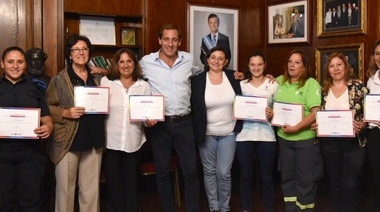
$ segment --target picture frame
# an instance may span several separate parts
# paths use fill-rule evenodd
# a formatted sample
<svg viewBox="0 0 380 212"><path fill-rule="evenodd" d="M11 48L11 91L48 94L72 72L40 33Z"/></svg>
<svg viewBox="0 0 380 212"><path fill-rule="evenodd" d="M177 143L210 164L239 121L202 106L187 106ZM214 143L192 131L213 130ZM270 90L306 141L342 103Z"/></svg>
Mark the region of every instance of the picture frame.
<svg viewBox="0 0 380 212"><path fill-rule="evenodd" d="M115 22L114 17L106 17L86 15L80 15L79 26L79 34L86 36L90 39L92 44L95 45L112 45L112 46L116 45L115 24Z"/></svg>
<svg viewBox="0 0 380 212"><path fill-rule="evenodd" d="M351 67L356 75L360 80L364 80L364 65L363 67L364 61L364 43L354 43L356 44L340 45L328 46L324 47L316 48L315 56L316 66L316 79L320 82L322 82L324 78L324 69L329 55L334 52L340 52L345 54Z"/></svg>
<svg viewBox="0 0 380 212"><path fill-rule="evenodd" d="M354 0L343 3L339 0L317 0L317 37L323 37L340 36L356 34L366 34L367 32L366 13L367 15L367 0ZM340 17L338 11L342 11Z"/></svg>
<svg viewBox="0 0 380 212"><path fill-rule="evenodd" d="M309 43L310 31L309 25L310 21L309 14L310 7L309 5L309 1L305 0L300 1L293 1L289 3L277 4L268 6L267 29L267 38L268 44L291 43Z"/></svg>
<svg viewBox="0 0 380 212"><path fill-rule="evenodd" d="M125 28L121 28L121 45L136 45L136 29L132 27L123 27Z"/></svg>
<svg viewBox="0 0 380 212"><path fill-rule="evenodd" d="M210 29L208 25L208 16L211 14L216 14L219 19L219 33L223 34L228 37L229 43L229 47L231 54L231 58L229 62L228 69L237 70L238 64L238 35L239 13L238 9L218 7L213 7L198 5L194 5L187 3L188 16L187 20L188 30L188 51L194 55L194 62L196 66L203 71L204 65L201 60L201 52L206 53L206 51L202 47L203 38L210 35ZM219 43L219 37L218 40Z"/></svg>

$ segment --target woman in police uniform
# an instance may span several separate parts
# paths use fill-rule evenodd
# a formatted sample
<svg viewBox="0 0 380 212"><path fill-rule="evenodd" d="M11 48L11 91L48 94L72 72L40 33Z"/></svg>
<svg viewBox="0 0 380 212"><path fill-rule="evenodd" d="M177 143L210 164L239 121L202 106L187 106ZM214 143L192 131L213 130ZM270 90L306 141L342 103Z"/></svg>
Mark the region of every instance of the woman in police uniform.
<svg viewBox="0 0 380 212"><path fill-rule="evenodd" d="M0 211L11 211L16 205L22 211L39 212L40 191L40 187L44 174L44 162L38 139L26 139L0 138L0 145ZM34 130L36 136L42 139L48 138L53 128L52 120L50 114L44 95L44 91L40 88L25 74L27 65L25 52L20 47L9 47L4 51L2 56L1 65L5 72L3 77L0 80L0 107L41 108L40 118L41 126Z"/></svg>

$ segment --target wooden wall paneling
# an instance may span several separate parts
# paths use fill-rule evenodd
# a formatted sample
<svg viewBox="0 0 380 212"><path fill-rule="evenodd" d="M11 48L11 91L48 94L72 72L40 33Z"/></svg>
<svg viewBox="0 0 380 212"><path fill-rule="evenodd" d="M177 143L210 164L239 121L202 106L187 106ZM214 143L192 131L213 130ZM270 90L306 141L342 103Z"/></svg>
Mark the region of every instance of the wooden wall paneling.
<svg viewBox="0 0 380 212"><path fill-rule="evenodd" d="M265 40L263 35L265 31L265 21L264 17L265 13L263 11L264 6L259 6L255 8L244 8L240 9L239 42L239 50L238 48L239 53L238 57L239 63L238 70L244 72L247 68L249 53L255 50L259 50L265 52Z"/></svg>
<svg viewBox="0 0 380 212"><path fill-rule="evenodd" d="M248 53L254 48L264 48L265 44L262 40L261 34L265 26L263 23L264 13L261 11L264 6L263 1L240 0L242 1L212 0L193 0L191 1L181 0L170 2L170 5L153 0L146 0L146 43L145 47L147 53L156 51L160 48L157 39L160 27L165 23L174 23L182 30L183 36L182 44L180 49L187 51L188 47L187 28L187 4L221 7L230 7L239 9L240 14L239 25L239 38L238 49L239 55L238 70L244 70L246 67L246 57L248 57Z"/></svg>
<svg viewBox="0 0 380 212"><path fill-rule="evenodd" d="M11 0L9 1L0 1L0 13L1 27L0 36L2 40L0 44L1 50L2 51L9 46L16 45L17 45L18 34L18 22L17 24L18 17L17 4L18 6L17 0Z"/></svg>
<svg viewBox="0 0 380 212"><path fill-rule="evenodd" d="M367 34L347 35L332 37L317 38L317 12L317 0L311 0L310 3L312 7L311 35L311 41L310 45L306 46L296 44L292 45L267 45L267 57L268 61L267 65L267 69L271 71L274 70L274 75L277 76L283 73L285 60L291 50L298 48L305 50L309 55L309 59L311 63L311 68L315 70L315 49L318 47L359 43L364 43L365 47L364 50L365 51L363 68L364 66L364 73L368 67L369 57L371 53L372 44L380 37L380 16L378 12L380 8L380 3L375 0L367 0L367 12L366 16L367 28ZM288 0L267 0L266 5L284 3L288 3ZM371 17L378 17L376 18L369 18Z"/></svg>
<svg viewBox="0 0 380 212"><path fill-rule="evenodd" d="M180 48L182 50L187 50L187 37L186 33L187 25L187 4L185 0L170 1L170 3L164 3L160 1L152 0L146 0L146 40L145 44L146 54L156 51L160 48L158 41L158 34L160 29L163 24L168 23L172 23L178 26L182 32L183 36Z"/></svg>
<svg viewBox="0 0 380 212"><path fill-rule="evenodd" d="M42 48L42 7L42 0L34 0L33 9L34 13L33 14L33 34L34 36L33 43L32 47Z"/></svg>
<svg viewBox="0 0 380 212"><path fill-rule="evenodd" d="M1 52L6 48L10 46L18 46L25 50L34 46L35 41L38 40L39 36L38 31L41 32L41 28L39 27L37 22L34 26L35 21L34 0L10 0L6 1L0 1L0 20L2 20L0 24L1 31L0 34L2 41L0 45L0 50ZM1 69L0 74L3 74ZM35 30L38 33L34 33Z"/></svg>
<svg viewBox="0 0 380 212"><path fill-rule="evenodd" d="M17 35L18 30L17 19L17 0L12 0L10 1L0 1L0 20L2 20L0 23L1 30L0 31L0 36L2 40L0 44L0 53L5 50L6 47L17 45L18 33ZM0 74L2 75L3 74L3 70L0 66Z"/></svg>
<svg viewBox="0 0 380 212"><path fill-rule="evenodd" d="M80 19L81 14L96 17L113 17L115 25L115 33L116 45L97 45L93 44L94 49L93 56L101 55L107 58L112 58L115 52L122 47L128 47L121 44L121 29L125 27L135 27L136 33L136 45L127 46L135 51L137 55L141 56L144 52L144 45L145 43L144 38L145 34L144 30L145 18L144 20L145 8L145 0L97 0L87 1L65 0L59 0L58 7L58 18L56 26L57 28L57 42L59 45L57 48L57 55L58 69L62 69L64 66L64 43L65 37L70 34L79 33ZM52 6L56 6L53 3Z"/></svg>
<svg viewBox="0 0 380 212"><path fill-rule="evenodd" d="M143 0L98 0L85 1L71 0L65 0L64 11L69 12L74 12L86 14L86 13L91 14L119 15L123 15L127 14L131 16L142 16L143 12ZM162 4L162 1L158 1L158 2Z"/></svg>
<svg viewBox="0 0 380 212"><path fill-rule="evenodd" d="M33 12L33 8L34 7L30 8L34 4L30 5L30 2L32 1L18 0L17 3L18 28L17 37L17 45L25 50L25 51L33 45L33 28L32 23L34 11Z"/></svg>
<svg viewBox="0 0 380 212"><path fill-rule="evenodd" d="M43 0L43 50L47 53L48 57L45 63L45 69L48 76L53 76L60 71L59 69L64 66L63 63L63 26L64 22L63 17L63 0L52 1L50 0Z"/></svg>
<svg viewBox="0 0 380 212"><path fill-rule="evenodd" d="M261 33L265 36L266 48L267 64L266 68L268 72L276 77L284 73L284 65L286 64L286 60L290 52L295 49L299 49L305 51L309 56L309 61L310 67L313 71L315 69L313 41L314 39L314 34L316 34L316 21L315 14L313 10L315 4L313 0L307 0L310 7L308 11L309 13L309 23L308 26L312 27L309 29L310 43L308 44L303 43L267 44L268 40L267 36L267 30L268 32L267 25L268 19L269 18L265 17L265 33ZM267 16L267 9L269 5L286 3L290 2L287 0L276 1L272 0L267 0L264 10L265 12L265 16Z"/></svg>

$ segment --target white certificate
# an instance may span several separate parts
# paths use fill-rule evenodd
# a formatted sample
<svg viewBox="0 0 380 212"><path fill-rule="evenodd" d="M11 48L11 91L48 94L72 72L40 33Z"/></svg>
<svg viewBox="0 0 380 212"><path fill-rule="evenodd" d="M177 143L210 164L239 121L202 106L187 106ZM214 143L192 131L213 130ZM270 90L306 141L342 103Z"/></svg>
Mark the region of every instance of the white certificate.
<svg viewBox="0 0 380 212"><path fill-rule="evenodd" d="M108 114L109 112L109 88L107 87L91 87L79 86L75 86L74 89L74 105L77 107L84 107L85 109L85 113L88 114Z"/></svg>
<svg viewBox="0 0 380 212"><path fill-rule="evenodd" d="M97 45L116 45L115 32L115 22L113 17L102 17L88 16L80 15L79 33L88 37L91 41L92 45L96 44Z"/></svg>
<svg viewBox="0 0 380 212"><path fill-rule="evenodd" d="M164 96L162 95L131 95L129 98L129 110L130 120L133 121L142 121L148 119L160 121L164 121Z"/></svg>
<svg viewBox="0 0 380 212"><path fill-rule="evenodd" d="M268 98L266 97L252 96L245 96L237 95L235 96L234 107L234 118L237 119L248 120L263 121L267 122L266 112L266 108L268 105Z"/></svg>
<svg viewBox="0 0 380 212"><path fill-rule="evenodd" d="M320 137L353 137L355 136L353 126L353 112L350 110L341 110L339 111L333 110L329 111L317 111L316 114L316 121L318 125L317 136Z"/></svg>
<svg viewBox="0 0 380 212"><path fill-rule="evenodd" d="M367 122L376 122L380 121L380 95L368 94L367 94L365 98L364 117L364 121Z"/></svg>
<svg viewBox="0 0 380 212"><path fill-rule="evenodd" d="M292 104L288 103L274 102L273 107L273 117L271 123L272 125L279 126L287 125L294 126L301 122L303 118L303 105L301 104Z"/></svg>
<svg viewBox="0 0 380 212"><path fill-rule="evenodd" d="M40 108L0 108L0 138L23 139L38 139L37 135L33 131L40 126Z"/></svg>

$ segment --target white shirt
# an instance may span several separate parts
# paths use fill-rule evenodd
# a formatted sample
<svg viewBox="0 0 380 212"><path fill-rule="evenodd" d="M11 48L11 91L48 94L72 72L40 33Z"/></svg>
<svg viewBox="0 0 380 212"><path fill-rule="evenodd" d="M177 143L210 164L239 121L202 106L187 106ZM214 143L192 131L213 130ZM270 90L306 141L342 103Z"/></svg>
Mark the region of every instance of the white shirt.
<svg viewBox="0 0 380 212"><path fill-rule="evenodd" d="M378 70L377 70L375 74L368 79L367 83L367 87L369 90L369 94L380 94L380 82L379 75L380 69ZM370 128L378 127L378 126L372 123L369 123Z"/></svg>
<svg viewBox="0 0 380 212"><path fill-rule="evenodd" d="M243 124L243 128L241 132L237 135L236 140L237 142L246 141L264 141L275 142L276 140L274 131L272 127L269 122L260 122L244 120ZM268 97L269 103L270 108L271 106L273 97L277 91L278 86L277 82L273 83L269 82L269 79L266 79L259 87L255 87L246 80L241 81L240 83L243 95L252 96L263 96Z"/></svg>
<svg viewBox="0 0 380 212"><path fill-rule="evenodd" d="M332 92L330 88L329 90L326 101L325 108L327 110L350 110L349 100L348 89L341 95L338 97L336 97Z"/></svg>
<svg viewBox="0 0 380 212"><path fill-rule="evenodd" d="M109 149L122 151L130 153L134 152L141 148L141 147L146 140L143 128L143 122L130 122L129 117L129 95L151 95L151 90L149 84L143 80L140 79L137 81L127 90L123 87L122 83L118 80L111 81L106 77L101 78L101 87L109 87L110 91L110 112L106 120L106 147Z"/></svg>
<svg viewBox="0 0 380 212"><path fill-rule="evenodd" d="M207 113L207 124L206 135L223 136L229 135L233 132L236 121L233 118L233 105L234 101L235 93L225 73L223 71L223 82L218 85L214 85L211 83L207 73L206 82L205 97L205 101Z"/></svg>

